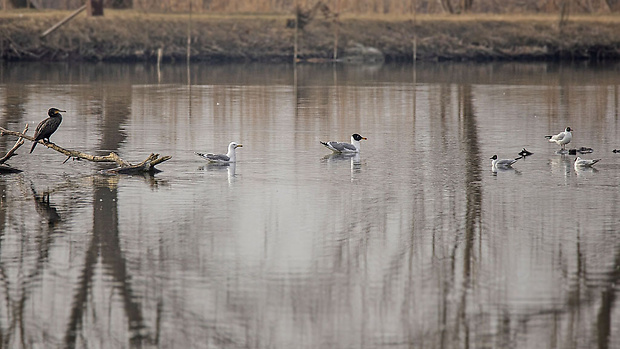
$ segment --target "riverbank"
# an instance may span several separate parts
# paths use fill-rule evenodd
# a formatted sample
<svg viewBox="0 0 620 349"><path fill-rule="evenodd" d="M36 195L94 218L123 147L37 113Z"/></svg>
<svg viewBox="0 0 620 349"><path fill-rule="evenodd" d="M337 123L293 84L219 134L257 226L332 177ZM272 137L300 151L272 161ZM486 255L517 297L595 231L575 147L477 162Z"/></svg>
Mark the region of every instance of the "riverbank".
<svg viewBox="0 0 620 349"><path fill-rule="evenodd" d="M186 60L188 31L191 32L191 58L196 61L240 61L291 62L293 58L294 29L286 25L293 15L233 15L193 14L190 22L188 14L146 14L133 11L120 11L106 10L104 17L87 17L81 14L43 39L40 35L70 13L60 11L38 12L11 11L0 13L0 57L5 60L96 61L155 61L160 49L163 61ZM458 16L425 15L416 17L383 17L343 16L338 27L338 57L343 58L369 51L374 59L379 55L389 61L412 61L414 46L418 60L616 60L620 58L620 16L573 16L560 29L557 15L521 15L507 16L478 14ZM307 24L299 34L298 56L304 60L328 60L333 57L336 34L334 21L317 19Z"/></svg>

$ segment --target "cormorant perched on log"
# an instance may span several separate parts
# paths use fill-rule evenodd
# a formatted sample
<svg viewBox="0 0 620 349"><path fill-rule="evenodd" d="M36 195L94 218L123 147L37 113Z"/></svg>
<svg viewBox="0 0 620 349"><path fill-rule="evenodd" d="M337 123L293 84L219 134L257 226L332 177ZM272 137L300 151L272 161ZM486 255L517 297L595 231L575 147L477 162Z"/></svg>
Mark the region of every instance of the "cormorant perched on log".
<svg viewBox="0 0 620 349"><path fill-rule="evenodd" d="M36 128L34 136L35 141L34 141L30 151L32 153L37 144L39 140L43 140L47 142L50 142L49 138L58 128L62 121L62 116L59 112L67 112L56 108L50 108L48 111L48 115L49 117L40 122Z"/></svg>

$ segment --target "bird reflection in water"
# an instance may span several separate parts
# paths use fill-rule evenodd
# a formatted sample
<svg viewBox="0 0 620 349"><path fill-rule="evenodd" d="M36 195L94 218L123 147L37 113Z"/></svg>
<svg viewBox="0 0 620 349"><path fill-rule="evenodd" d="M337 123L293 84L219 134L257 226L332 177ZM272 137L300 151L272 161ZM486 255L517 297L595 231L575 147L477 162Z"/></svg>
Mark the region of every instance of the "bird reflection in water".
<svg viewBox="0 0 620 349"><path fill-rule="evenodd" d="M236 175L236 163L232 163L227 166L227 173L228 181L229 185L232 185L235 179Z"/></svg>
<svg viewBox="0 0 620 349"><path fill-rule="evenodd" d="M575 167L575 172L577 176L586 176L595 173L599 172L599 170L593 167Z"/></svg>
<svg viewBox="0 0 620 349"><path fill-rule="evenodd" d="M229 185L233 184L236 178L236 163L208 163L205 165L199 167L198 170L217 171L222 171L227 170L227 176Z"/></svg>
<svg viewBox="0 0 620 349"><path fill-rule="evenodd" d="M321 161L329 163L334 163L346 161L350 161L351 169L351 175L356 173L360 173L362 165L360 153L333 153L323 157Z"/></svg>
<svg viewBox="0 0 620 349"><path fill-rule="evenodd" d="M566 155L562 154L558 157L552 157L550 161L551 173L557 173L562 174L565 178L569 177L573 163L572 158Z"/></svg>
<svg viewBox="0 0 620 349"><path fill-rule="evenodd" d="M33 196L35 202L35 206L36 210L41 217L46 220L49 226L53 226L57 224L61 219L61 218L57 210L50 202L50 192L44 192L41 196L37 193L33 185L31 183L31 188Z"/></svg>
<svg viewBox="0 0 620 349"><path fill-rule="evenodd" d="M521 175L523 173L522 172L514 168L510 167L492 167L492 175L497 177L498 173L513 173L517 175Z"/></svg>

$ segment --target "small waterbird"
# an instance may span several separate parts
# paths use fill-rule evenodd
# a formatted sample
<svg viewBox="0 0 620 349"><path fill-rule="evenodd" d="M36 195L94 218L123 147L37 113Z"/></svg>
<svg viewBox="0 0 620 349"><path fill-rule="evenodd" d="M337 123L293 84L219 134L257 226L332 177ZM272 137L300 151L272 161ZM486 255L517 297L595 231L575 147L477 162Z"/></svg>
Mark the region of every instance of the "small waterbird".
<svg viewBox="0 0 620 349"><path fill-rule="evenodd" d="M368 139L356 133L351 136L351 143L339 142L332 141L326 142L319 142L323 145L335 153L358 153L360 150L360 141Z"/></svg>
<svg viewBox="0 0 620 349"><path fill-rule="evenodd" d="M565 149L565 145L571 142L572 138L572 131L570 127L566 127L565 131L559 133L555 135L549 135L544 137L550 141L548 142L553 142L561 146L563 151Z"/></svg>
<svg viewBox="0 0 620 349"><path fill-rule="evenodd" d="M244 146L233 141L229 145L227 154L221 154L205 153L195 152L195 154L208 161L211 163L222 163L220 164L235 163L236 161L236 148L242 147Z"/></svg>
<svg viewBox="0 0 620 349"><path fill-rule="evenodd" d="M492 160L492 167L493 169L502 168L511 168L513 164L523 157L521 157L513 159L498 159L497 155L493 155L490 159Z"/></svg>
<svg viewBox="0 0 620 349"><path fill-rule="evenodd" d="M574 161L574 165L576 169L578 168L582 168L591 167L595 164L601 160L602 159L581 159L580 157L576 157Z"/></svg>

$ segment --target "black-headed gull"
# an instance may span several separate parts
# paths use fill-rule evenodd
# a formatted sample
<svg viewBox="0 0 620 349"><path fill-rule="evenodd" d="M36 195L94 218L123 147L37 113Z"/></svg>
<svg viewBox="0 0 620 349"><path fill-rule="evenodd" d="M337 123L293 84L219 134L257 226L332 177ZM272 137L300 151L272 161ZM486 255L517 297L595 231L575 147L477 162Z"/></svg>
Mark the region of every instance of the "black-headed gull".
<svg viewBox="0 0 620 349"><path fill-rule="evenodd" d="M358 153L360 150L360 140L367 140L367 138L360 135L356 133L351 136L351 143L337 142L333 141L327 142L319 142L323 145L335 153Z"/></svg>
<svg viewBox="0 0 620 349"><path fill-rule="evenodd" d="M493 155L490 159L492 160L492 168L496 169L497 168L511 168L513 164L517 162L521 157L514 159L498 159L497 155Z"/></svg>
<svg viewBox="0 0 620 349"><path fill-rule="evenodd" d="M571 142L572 138L572 131L570 127L566 127L565 131L559 133L555 135L550 135L544 137L550 141L548 142L553 142L561 146L563 150L565 149L565 145Z"/></svg>
<svg viewBox="0 0 620 349"><path fill-rule="evenodd" d="M587 159L581 159L580 157L576 157L574 161L574 164L575 168L580 168L591 167L595 164L601 160L602 159L591 159L593 160Z"/></svg>
<svg viewBox="0 0 620 349"><path fill-rule="evenodd" d="M223 164L228 163L232 163L236 162L236 154L235 149L244 146L235 142L231 142L228 147L228 151L227 154L218 154L206 153L195 152L195 154L208 161L211 163L221 163Z"/></svg>

